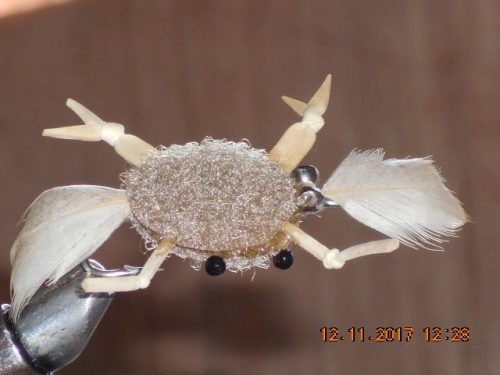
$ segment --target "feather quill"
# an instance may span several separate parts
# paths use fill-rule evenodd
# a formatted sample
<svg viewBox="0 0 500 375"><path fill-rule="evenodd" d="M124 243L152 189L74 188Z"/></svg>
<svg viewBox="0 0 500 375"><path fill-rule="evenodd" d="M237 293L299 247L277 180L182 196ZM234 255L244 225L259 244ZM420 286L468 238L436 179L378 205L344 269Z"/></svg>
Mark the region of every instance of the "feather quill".
<svg viewBox="0 0 500 375"><path fill-rule="evenodd" d="M322 189L323 194L332 199L354 218L364 224L413 248L421 247L433 250L441 249L439 244L445 241L442 236L453 236L456 232L467 220L467 216L459 201L444 184L444 181L430 158L396 159L383 160L385 152L381 149L360 152L354 149L326 182Z"/></svg>
<svg viewBox="0 0 500 375"><path fill-rule="evenodd" d="M11 249L11 260L13 267L11 277L12 317L16 322L21 311L40 286L46 282L51 285L70 270L92 254L128 216L130 209L124 190L88 185L74 185L50 189L42 193L29 207L23 217L24 225Z"/></svg>

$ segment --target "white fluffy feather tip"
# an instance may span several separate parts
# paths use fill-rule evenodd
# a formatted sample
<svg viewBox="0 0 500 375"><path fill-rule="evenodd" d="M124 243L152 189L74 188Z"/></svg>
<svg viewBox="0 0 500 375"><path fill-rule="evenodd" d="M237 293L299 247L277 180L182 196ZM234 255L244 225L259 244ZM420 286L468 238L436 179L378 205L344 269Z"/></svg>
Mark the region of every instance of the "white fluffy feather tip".
<svg viewBox="0 0 500 375"><path fill-rule="evenodd" d="M74 267L91 255L127 217L130 209L124 191L105 187L85 185L76 185L54 188L43 192L30 206L23 217L24 225L11 250L11 260L13 267L11 277L11 292L12 296L11 317L15 322L24 307L40 286L46 282L52 284Z"/></svg>
<svg viewBox="0 0 500 375"><path fill-rule="evenodd" d="M443 236L452 236L467 220L467 216L461 204L445 185L443 180L430 158L396 159L384 159L384 153L382 149L361 152L354 149L326 182L322 189L324 195L332 199L354 218L364 224L411 247L421 247L434 250L442 248L438 245L444 241Z"/></svg>

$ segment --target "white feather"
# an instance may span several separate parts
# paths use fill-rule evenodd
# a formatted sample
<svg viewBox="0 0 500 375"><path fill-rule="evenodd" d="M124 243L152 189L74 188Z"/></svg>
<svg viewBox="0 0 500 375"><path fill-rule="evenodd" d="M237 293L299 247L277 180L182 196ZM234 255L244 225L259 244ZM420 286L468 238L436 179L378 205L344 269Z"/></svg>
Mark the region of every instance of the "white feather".
<svg viewBox="0 0 500 375"><path fill-rule="evenodd" d="M11 250L11 260L13 267L11 278L12 307L12 317L16 321L21 311L39 287L46 282L53 284L66 273L93 253L128 216L130 209L124 190L88 185L76 185L54 188L43 192L28 208L23 219L24 225Z"/></svg>
<svg viewBox="0 0 500 375"><path fill-rule="evenodd" d="M382 149L361 152L354 149L326 182L322 189L324 195L332 199L358 221L407 245L415 248L419 246L429 249L442 249L438 244L444 241L441 236L452 236L467 220L467 216L458 200L443 183L444 181L434 166L431 158L399 159L384 159L384 153Z"/></svg>

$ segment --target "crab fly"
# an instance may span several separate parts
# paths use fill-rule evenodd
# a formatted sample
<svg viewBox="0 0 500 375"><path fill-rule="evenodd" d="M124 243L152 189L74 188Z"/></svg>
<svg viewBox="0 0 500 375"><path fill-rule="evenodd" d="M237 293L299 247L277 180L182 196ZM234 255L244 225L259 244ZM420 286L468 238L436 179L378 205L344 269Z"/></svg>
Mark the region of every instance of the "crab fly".
<svg viewBox="0 0 500 375"><path fill-rule="evenodd" d="M324 126L323 116L329 101L331 78L329 74L308 104L288 97L282 99L303 118L288 128L270 152L253 148L245 142L232 142L207 138L200 142L156 148L135 136L126 134L122 125L106 122L74 100L68 99L67 104L85 124L43 130L43 136L86 141L104 141L112 146L132 167L122 175L122 189L88 185L77 185L53 188L44 192L31 205L24 216L24 225L11 250L13 268L11 282L13 320L17 319L22 309L41 285L53 283L92 254L127 218L144 240L151 253L139 272L102 277L87 277L81 285L86 292L106 292L131 291L147 287L165 259L171 254L190 260L193 267L198 269L204 264L209 275L220 275L224 270L241 271L254 267L268 268L272 259L277 267L285 269L291 266L294 257L288 249L292 242L315 256L328 269L343 267L346 261L366 255L393 252L402 243L412 247L439 248L444 236L453 235L467 219L460 203L444 185L430 158L384 159L383 150L352 151L320 189L318 185L318 172L313 166L298 166L314 144L319 130ZM298 227L307 214L338 205L360 222L391 238L357 245L341 251L326 247Z"/></svg>

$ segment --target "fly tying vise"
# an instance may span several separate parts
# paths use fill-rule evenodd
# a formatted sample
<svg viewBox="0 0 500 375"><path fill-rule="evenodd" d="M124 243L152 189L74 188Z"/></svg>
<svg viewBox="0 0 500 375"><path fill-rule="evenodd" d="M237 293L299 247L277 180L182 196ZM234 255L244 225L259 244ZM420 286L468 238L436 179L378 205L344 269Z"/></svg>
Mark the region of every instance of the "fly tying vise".
<svg viewBox="0 0 500 375"><path fill-rule="evenodd" d="M327 269L340 268L349 260L366 255L393 252L400 244L437 250L444 237L453 235L468 219L460 203L446 187L430 158L385 159L383 150L352 151L319 189L317 168L298 165L314 145L318 132L324 125L323 115L329 102L331 79L330 74L308 103L286 97L282 98L303 119L288 128L270 153L253 148L247 142L232 142L207 138L199 142L156 148L135 136L125 133L123 125L106 122L72 99L68 99L67 104L85 124L43 130L43 136L86 141L104 141L111 145L132 167L122 175L121 189L89 185L76 185L52 188L42 193L29 207L24 217L24 225L11 250L12 272L11 282L12 302L12 320L17 320L24 306L43 283L52 284L96 251L120 224L128 219L144 240L151 253L142 268L108 273L102 270L83 280L82 289L88 293L131 291L147 287L165 259L171 254L190 260L193 267L199 269L203 264L210 275L220 275L226 270L243 271L253 267L268 268L272 259L278 268L288 269L293 262L293 255L288 249L292 242L318 258ZM338 205L358 221L390 237L354 246L342 251L326 247L298 227L307 214Z"/></svg>

